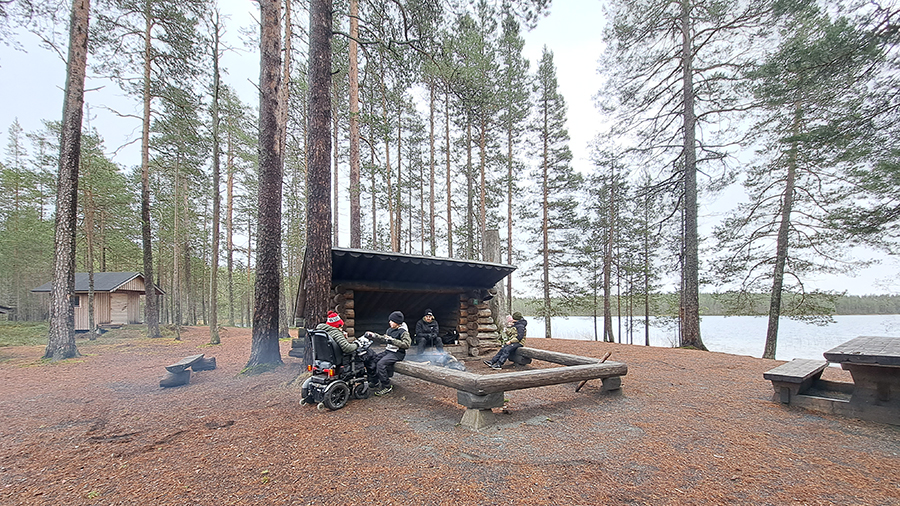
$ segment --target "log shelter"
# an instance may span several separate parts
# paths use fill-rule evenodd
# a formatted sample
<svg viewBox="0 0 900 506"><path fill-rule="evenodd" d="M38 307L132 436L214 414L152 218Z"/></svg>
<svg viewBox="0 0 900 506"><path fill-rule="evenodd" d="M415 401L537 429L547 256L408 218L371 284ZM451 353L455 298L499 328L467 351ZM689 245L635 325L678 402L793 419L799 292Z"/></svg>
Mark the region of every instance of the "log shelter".
<svg viewBox="0 0 900 506"><path fill-rule="evenodd" d="M392 311L399 310L403 313L411 334L414 334L416 322L423 316L426 309L431 309L440 327L441 336L458 331L460 349L447 350L463 356L478 356L483 341L496 343L498 315L493 314L487 302L496 294L495 285L515 270L514 266L495 263L346 248L332 248L332 287L333 307L343 318L346 330L351 337L361 335L367 331L384 332L388 326L388 317ZM302 273L295 308L295 324L300 327L313 327L317 322L302 322L305 277Z"/></svg>

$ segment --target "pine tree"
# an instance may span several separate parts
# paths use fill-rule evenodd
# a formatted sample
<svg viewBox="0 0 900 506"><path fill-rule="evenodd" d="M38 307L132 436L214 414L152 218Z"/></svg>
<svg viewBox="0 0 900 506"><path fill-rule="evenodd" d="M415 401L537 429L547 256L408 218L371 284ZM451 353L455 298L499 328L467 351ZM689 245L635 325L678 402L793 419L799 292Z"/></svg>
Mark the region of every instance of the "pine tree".
<svg viewBox="0 0 900 506"><path fill-rule="evenodd" d="M846 134L839 126L845 118L861 108L867 88L867 74L880 57L878 48L863 42L867 35L853 28L846 19L831 20L812 5L789 15L781 28L782 40L776 51L753 73L755 94L766 113L756 128L765 143L759 162L751 167L744 182L751 202L739 206L717 231L720 244L731 253L717 270L727 275L726 281L737 281L740 291L731 301L748 300L740 294L759 293L768 284L770 294L769 321L763 358L775 358L779 320L782 315L817 322L829 322L835 294L807 289L805 281L812 274L845 272L856 264L845 255L849 248L845 236L828 221L829 213L844 201L855 198L844 177L845 165L829 156L828 152L839 151ZM790 303L782 296L788 293L798 294Z"/></svg>
<svg viewBox="0 0 900 506"><path fill-rule="evenodd" d="M574 172L570 164L572 155L568 145L569 137L566 128L566 104L558 89L553 54L545 46L538 66L534 89L534 129L537 141L535 147L538 165L534 172L534 184L539 211L536 226L531 227L541 252L540 262L537 268L540 272L540 287L543 297L543 305L538 314L545 319L546 338L552 337L550 318L557 312L550 303L554 297L569 295L572 291L572 274L567 270L569 251L567 245L572 244L577 224L575 196L582 178Z"/></svg>

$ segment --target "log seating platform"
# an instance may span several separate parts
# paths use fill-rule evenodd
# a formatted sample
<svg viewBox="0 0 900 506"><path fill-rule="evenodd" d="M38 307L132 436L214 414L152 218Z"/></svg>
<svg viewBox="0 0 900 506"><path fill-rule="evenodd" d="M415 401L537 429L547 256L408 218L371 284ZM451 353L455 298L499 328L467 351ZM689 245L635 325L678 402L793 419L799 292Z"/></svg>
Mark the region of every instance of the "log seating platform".
<svg viewBox="0 0 900 506"><path fill-rule="evenodd" d="M166 388L184 385L190 382L191 370L197 372L199 371L212 370L216 368L216 359L213 357L205 358L203 353L186 357L175 363L165 367L167 374L160 382L160 387Z"/></svg>
<svg viewBox="0 0 900 506"><path fill-rule="evenodd" d="M565 366L559 367L487 374L478 374L409 361L397 362L394 367L398 373L457 389L457 401L466 408L460 425L477 430L495 423L492 408L502 408L505 391L576 382L581 382L576 391L587 381L599 378L602 382L602 392L621 389L621 377L627 374L627 364L600 359L523 347L516 350L516 363L524 365L534 360L542 360Z"/></svg>

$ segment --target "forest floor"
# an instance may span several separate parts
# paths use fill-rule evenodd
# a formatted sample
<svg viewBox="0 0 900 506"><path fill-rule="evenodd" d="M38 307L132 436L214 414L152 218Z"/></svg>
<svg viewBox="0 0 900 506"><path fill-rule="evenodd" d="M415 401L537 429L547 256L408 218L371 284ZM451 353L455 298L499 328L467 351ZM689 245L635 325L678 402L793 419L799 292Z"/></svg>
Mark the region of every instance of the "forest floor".
<svg viewBox="0 0 900 506"><path fill-rule="evenodd" d="M620 392L601 393L599 381L591 381L576 394L572 383L507 392L508 406L496 410L497 425L476 432L458 425L463 412L453 389L397 374L393 394L349 402L342 410L324 411L298 404L301 361L287 356L289 340L281 343L285 364L273 371L251 376L240 374L250 356L250 330L224 328L221 345L208 346L208 328L195 326L184 330L181 340L105 336L94 341L78 338L79 358L53 363L41 361L43 346L0 347L0 505L196 505L369 504L678 505L723 504L772 505L897 505L900 501L900 427L813 413L772 402L773 388L762 374L782 362L716 353L581 341L529 338L527 346L593 357L612 352L611 359L629 366ZM217 359L218 369L194 373L188 385L165 389L158 387L167 365L198 352ZM494 375L478 358L465 362L470 372ZM844 370L827 368L825 379L850 381ZM529 368L553 366L535 361Z"/></svg>

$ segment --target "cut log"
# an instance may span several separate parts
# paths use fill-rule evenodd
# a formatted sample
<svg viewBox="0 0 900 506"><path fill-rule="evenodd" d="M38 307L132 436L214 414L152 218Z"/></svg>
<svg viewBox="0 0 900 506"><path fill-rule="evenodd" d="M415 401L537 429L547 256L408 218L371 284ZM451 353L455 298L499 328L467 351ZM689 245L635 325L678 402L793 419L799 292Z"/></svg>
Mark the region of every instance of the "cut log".
<svg viewBox="0 0 900 506"><path fill-rule="evenodd" d="M176 373L169 372L160 382L160 387L165 388L180 386L189 383L191 372L190 370L183 370Z"/></svg>
<svg viewBox="0 0 900 506"><path fill-rule="evenodd" d="M492 320L492 312L488 309L480 309L478 312L478 316L481 318L487 318Z"/></svg>
<svg viewBox="0 0 900 506"><path fill-rule="evenodd" d="M191 365L191 369L196 372L199 371L213 370L216 369L216 361L215 357L211 357L207 358L201 358L199 361L195 362Z"/></svg>

